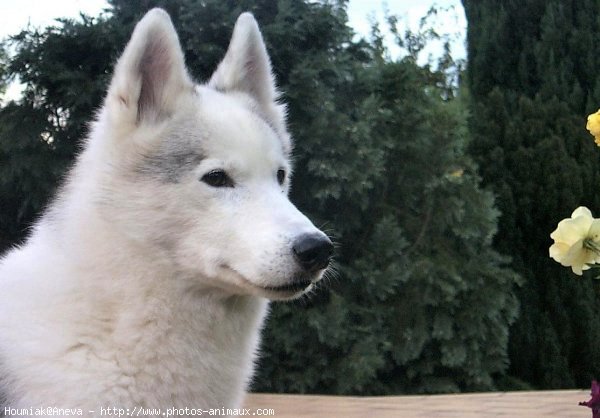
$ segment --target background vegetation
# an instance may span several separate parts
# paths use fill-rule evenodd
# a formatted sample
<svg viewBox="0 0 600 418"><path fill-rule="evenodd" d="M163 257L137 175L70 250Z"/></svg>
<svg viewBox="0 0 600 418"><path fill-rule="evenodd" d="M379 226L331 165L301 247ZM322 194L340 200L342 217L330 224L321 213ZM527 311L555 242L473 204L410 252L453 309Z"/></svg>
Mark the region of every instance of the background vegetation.
<svg viewBox="0 0 600 418"><path fill-rule="evenodd" d="M290 304L275 304L266 329L255 391L356 394L424 393L524 387L588 386L591 376L600 374L598 313L600 290L589 278L577 281L547 258L550 231L581 202L600 209L592 188L598 179L598 154L583 129L584 115L600 102L592 53L581 47L597 40L599 26L578 7L587 7L590 14L596 2L526 2L464 1L469 21L469 82L457 84L462 70L447 50L438 67L416 65L416 59L429 33L395 33L408 55L395 61L388 58L377 26L369 40L357 40L348 25L344 1L258 0L170 0L110 0L110 12L102 17L65 20L51 29L23 31L11 40L16 53L10 57L0 54L0 80L16 76L26 85L23 99L0 107L0 252L23 240L31 223L47 203L78 150L94 111L100 104L115 61L140 16L152 6L164 7L171 15L183 45L189 70L198 81L207 80L226 50L235 18L243 11L252 11L261 25L279 84L290 110L289 125L296 142L293 201L337 240L336 275L306 299ZM578 33L572 40L564 30ZM525 9L533 7L535 19Z"/></svg>
<svg viewBox="0 0 600 418"><path fill-rule="evenodd" d="M579 205L585 205L597 214L600 209L600 152L585 129L585 117L600 108L600 76L597 52L590 46L600 40L599 1L579 0L529 0L525 2L486 0L463 0L469 25L468 40L469 67L468 82L472 97L470 126L472 154L478 163L484 181L496 194L498 207L502 213L494 248L513 257L512 267L526 279L518 292L521 308L519 319L512 328L509 348L511 363L509 373L537 387L549 388L586 387L592 378L600 375L600 327L595 326L600 318L600 283L588 279L576 280L570 270L548 260L549 233Z"/></svg>

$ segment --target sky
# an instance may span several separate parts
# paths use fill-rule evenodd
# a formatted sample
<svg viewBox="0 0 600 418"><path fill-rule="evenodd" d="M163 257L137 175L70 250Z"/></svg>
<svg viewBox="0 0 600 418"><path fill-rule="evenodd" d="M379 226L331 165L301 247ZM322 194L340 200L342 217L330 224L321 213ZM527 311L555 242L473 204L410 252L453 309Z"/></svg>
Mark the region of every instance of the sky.
<svg viewBox="0 0 600 418"><path fill-rule="evenodd" d="M26 27L30 21L33 26L40 27L47 26L54 23L54 18L65 17L77 17L80 11L92 15L98 15L107 5L106 1L102 0L0 0L0 38L4 38L8 35L17 33L22 29Z"/></svg>
<svg viewBox="0 0 600 418"><path fill-rule="evenodd" d="M441 9L452 8L447 12L440 13L435 21L438 32L451 34L455 39L452 43L452 50L455 58L466 58L465 45L466 21L460 0L350 0L348 9L349 23L358 35L368 36L370 29L370 19L374 18L381 22L381 29L385 28L384 19L384 10L388 10L390 14L398 16L403 25L407 24L413 31L417 28L421 17L425 15L431 6L436 5ZM35 27L44 27L54 23L54 19L62 17L77 17L80 12L94 16L100 14L107 5L106 0L0 0L0 40L17 33L29 24ZM392 57L398 57L402 52L395 46L391 34L386 34L386 43ZM429 56L439 55L441 48L441 44L433 44L423 54L420 61L426 61ZM11 98L19 94L20 87L14 84L9 89L7 96Z"/></svg>
<svg viewBox="0 0 600 418"><path fill-rule="evenodd" d="M368 36L371 26L370 21L374 17L380 24L381 30L387 26L384 22L385 10L392 15L396 15L400 20L402 27L407 27L414 31L418 28L421 18L425 16L432 6L437 7L440 11L435 21L435 29L440 33L450 34L454 40L451 44L453 56L458 59L466 59L466 32L467 24L461 0L350 0L348 10L349 25L359 34ZM427 54L438 55L442 49L442 44L434 44L424 51L423 59L427 59ZM396 56L400 53L399 49L395 48L392 36L388 33L386 38L388 48L392 56Z"/></svg>

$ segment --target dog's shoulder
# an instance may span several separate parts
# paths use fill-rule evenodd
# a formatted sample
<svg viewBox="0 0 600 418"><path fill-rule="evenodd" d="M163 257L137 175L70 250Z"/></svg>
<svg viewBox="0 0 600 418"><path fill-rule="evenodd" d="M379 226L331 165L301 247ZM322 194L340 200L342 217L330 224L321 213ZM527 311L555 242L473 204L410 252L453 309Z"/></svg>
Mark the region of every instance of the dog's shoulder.
<svg viewBox="0 0 600 418"><path fill-rule="evenodd" d="M5 408L9 406L8 403L8 398L6 388L6 371L2 364L4 364L2 358L0 358L0 418L5 418Z"/></svg>

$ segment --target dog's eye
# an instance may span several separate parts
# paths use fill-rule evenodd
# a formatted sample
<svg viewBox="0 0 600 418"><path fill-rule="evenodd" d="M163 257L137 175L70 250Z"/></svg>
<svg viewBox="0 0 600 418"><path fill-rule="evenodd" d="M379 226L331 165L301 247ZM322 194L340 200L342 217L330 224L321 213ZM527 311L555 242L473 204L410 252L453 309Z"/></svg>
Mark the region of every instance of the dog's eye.
<svg viewBox="0 0 600 418"><path fill-rule="evenodd" d="M286 174L284 169L279 169L277 172L277 179L279 184L282 186L285 180Z"/></svg>
<svg viewBox="0 0 600 418"><path fill-rule="evenodd" d="M201 180L207 184L213 187L234 187L234 183L224 170L216 169L218 170L213 170L204 175Z"/></svg>

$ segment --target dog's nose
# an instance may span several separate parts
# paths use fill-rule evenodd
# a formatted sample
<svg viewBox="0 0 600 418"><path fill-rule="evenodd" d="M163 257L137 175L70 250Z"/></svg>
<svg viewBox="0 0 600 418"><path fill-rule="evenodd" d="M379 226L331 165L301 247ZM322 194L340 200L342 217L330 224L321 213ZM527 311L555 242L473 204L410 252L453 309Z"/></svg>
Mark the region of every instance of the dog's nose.
<svg viewBox="0 0 600 418"><path fill-rule="evenodd" d="M295 257L304 270L311 272L317 271L327 267L331 258L333 251L333 244L327 236L315 233L303 235L296 239L292 246Z"/></svg>

